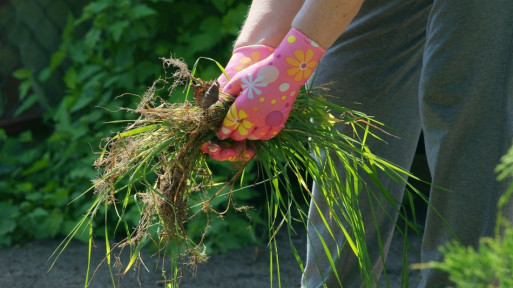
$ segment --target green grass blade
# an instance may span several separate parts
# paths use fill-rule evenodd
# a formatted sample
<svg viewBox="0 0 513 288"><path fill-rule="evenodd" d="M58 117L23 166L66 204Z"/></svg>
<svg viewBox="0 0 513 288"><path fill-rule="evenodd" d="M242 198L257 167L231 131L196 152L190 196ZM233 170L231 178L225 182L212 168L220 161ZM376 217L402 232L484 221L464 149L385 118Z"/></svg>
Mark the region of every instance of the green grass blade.
<svg viewBox="0 0 513 288"><path fill-rule="evenodd" d="M111 248L109 240L108 225L108 204L106 201L104 205L105 209L105 241L106 253L107 267L108 265L109 272L113 287L116 288L116 284L111 264Z"/></svg>
<svg viewBox="0 0 513 288"><path fill-rule="evenodd" d="M87 288L89 285L89 279L91 263L92 253L93 232L93 224L94 223L90 222L89 229L89 234L88 249L88 253L87 266L85 279L84 288Z"/></svg>

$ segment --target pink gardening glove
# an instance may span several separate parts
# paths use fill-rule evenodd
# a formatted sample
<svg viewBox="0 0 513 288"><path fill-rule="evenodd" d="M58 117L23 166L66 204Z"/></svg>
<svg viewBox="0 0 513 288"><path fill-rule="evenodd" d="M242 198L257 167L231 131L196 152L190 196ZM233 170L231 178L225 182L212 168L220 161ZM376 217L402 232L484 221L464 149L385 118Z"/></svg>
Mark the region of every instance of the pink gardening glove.
<svg viewBox="0 0 513 288"><path fill-rule="evenodd" d="M218 138L223 140L230 138L237 141L246 139L253 140L266 140L275 136L284 126L299 91L311 75L325 51L322 47L296 29L292 28L271 56L235 74L222 90L223 92L237 97L235 101L230 108L218 132Z"/></svg>
<svg viewBox="0 0 513 288"><path fill-rule="evenodd" d="M250 45L237 48L233 51L232 56L224 69L226 74L231 78L237 73L250 66L268 57L275 49L272 47L265 45ZM231 143L227 141L220 141L218 144L213 141L209 141L201 146L201 150L212 158L219 161L250 161L255 155L254 151L242 142L237 142ZM222 88L229 82L224 73L221 74L217 80ZM220 97L222 102L224 99Z"/></svg>
<svg viewBox="0 0 513 288"><path fill-rule="evenodd" d="M222 161L249 161L255 156L255 152L251 148L247 148L244 142L236 141L230 141L232 142L224 141L219 142L221 143L216 143L212 141L209 141L201 146L201 150L206 153L215 160Z"/></svg>
<svg viewBox="0 0 513 288"><path fill-rule="evenodd" d="M237 73L253 64L258 62L266 58L271 55L275 48L265 45L250 45L248 46L243 46L235 49L229 61L224 69L226 74L231 78ZM221 74L218 79L219 84L222 89L229 81L224 74Z"/></svg>

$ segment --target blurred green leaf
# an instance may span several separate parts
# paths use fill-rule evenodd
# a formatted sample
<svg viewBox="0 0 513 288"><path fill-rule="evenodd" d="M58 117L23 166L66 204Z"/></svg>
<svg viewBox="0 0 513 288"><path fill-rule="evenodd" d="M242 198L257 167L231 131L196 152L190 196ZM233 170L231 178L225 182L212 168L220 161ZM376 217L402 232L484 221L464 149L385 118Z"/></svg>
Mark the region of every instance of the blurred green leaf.
<svg viewBox="0 0 513 288"><path fill-rule="evenodd" d="M54 209L48 216L45 220L44 225L46 228L46 233L47 233L49 237L54 237L59 231L64 218L63 213L56 209Z"/></svg>
<svg viewBox="0 0 513 288"><path fill-rule="evenodd" d="M89 48L94 48L99 42L101 37L102 31L99 29L93 29L89 31L88 31L86 35L85 36L85 40L84 44Z"/></svg>
<svg viewBox="0 0 513 288"><path fill-rule="evenodd" d="M14 116L16 117L20 115L32 107L37 103L39 99L38 95L34 94L32 94L26 99L24 99L24 100L20 106L16 109L13 115Z"/></svg>
<svg viewBox="0 0 513 288"><path fill-rule="evenodd" d="M16 79L21 80L26 79L32 77L33 73L31 69L26 68L22 68L13 72L13 74L12 74Z"/></svg>
<svg viewBox="0 0 513 288"><path fill-rule="evenodd" d="M13 219L16 217L19 212L19 208L12 204L7 202L0 202L0 219L5 220L9 219Z"/></svg>
<svg viewBox="0 0 513 288"><path fill-rule="evenodd" d="M84 9L84 14L87 15L94 15L99 13L103 11L110 6L112 2L110 1L94 1L87 5Z"/></svg>
<svg viewBox="0 0 513 288"><path fill-rule="evenodd" d="M69 89L76 89L77 85L78 78L76 70L73 68L69 68L71 69L68 69L64 77L64 82Z"/></svg>
<svg viewBox="0 0 513 288"><path fill-rule="evenodd" d="M115 42L119 42L124 31L126 27L130 26L130 22L126 20L122 21L119 21L110 26L108 30L112 35L113 38Z"/></svg>
<svg viewBox="0 0 513 288"><path fill-rule="evenodd" d="M16 187L17 190L24 192L31 192L33 190L33 186L31 182L20 182L22 183L17 183L15 187Z"/></svg>
<svg viewBox="0 0 513 288"><path fill-rule="evenodd" d="M9 234L7 233L13 232L17 225L15 221L10 219L6 219L0 222L0 237L4 237L4 235Z"/></svg>
<svg viewBox="0 0 513 288"><path fill-rule="evenodd" d="M19 141L23 143L28 142L29 142L33 141L32 132L29 130L22 132L19 136Z"/></svg>
<svg viewBox="0 0 513 288"><path fill-rule="evenodd" d="M155 15L156 13L157 12L153 9L144 4L138 4L131 8L130 12L130 16L134 19L137 19L149 16Z"/></svg>
<svg viewBox="0 0 513 288"><path fill-rule="evenodd" d="M73 104L70 108L70 112L74 112L79 110L87 106L92 103L95 99L91 97L79 97Z"/></svg>
<svg viewBox="0 0 513 288"><path fill-rule="evenodd" d="M44 154L46 155L42 158L37 160L30 166L22 172L21 176L26 176L32 174L48 167L50 160L49 161L49 156L48 154Z"/></svg>
<svg viewBox="0 0 513 288"><path fill-rule="evenodd" d="M34 192L36 193L31 193L26 195L25 198L25 200L27 200L31 202L39 202L43 197L43 195L38 191Z"/></svg>
<svg viewBox="0 0 513 288"><path fill-rule="evenodd" d="M32 86L33 82L30 80L25 80L21 82L18 88L20 92L19 93L19 99L22 100L24 99L27 94L29 90Z"/></svg>

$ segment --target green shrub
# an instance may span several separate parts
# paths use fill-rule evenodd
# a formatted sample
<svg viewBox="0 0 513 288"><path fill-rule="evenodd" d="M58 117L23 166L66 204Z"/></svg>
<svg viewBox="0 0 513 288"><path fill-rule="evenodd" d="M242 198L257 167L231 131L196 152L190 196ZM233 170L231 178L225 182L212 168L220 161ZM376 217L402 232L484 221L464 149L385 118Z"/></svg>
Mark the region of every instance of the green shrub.
<svg viewBox="0 0 513 288"><path fill-rule="evenodd" d="M513 229L509 225L504 232L503 236L492 238L483 238L477 251L471 247L466 247L456 242L451 243L442 249L444 256L444 261L440 263L433 263L429 265L433 268L440 269L448 273L451 281L455 283L455 287L476 288L480 288L503 287L501 288L513 287Z"/></svg>
<svg viewBox="0 0 513 288"><path fill-rule="evenodd" d="M22 112L32 104L48 98L61 99L58 104L38 103L46 109L43 116L44 128L29 129L17 135L9 135L0 129L0 192L0 215L4 220L0 222L0 247L40 238L61 237L67 234L92 201L92 193L84 193L90 186L97 173L92 166L101 139L122 128L121 124L105 124L108 122L136 117L118 107L132 107L137 97L132 95L118 96L127 93L142 94L162 72L160 57L167 57L170 53L183 59L191 66L199 56L208 56L225 63L231 52L231 47L246 14L248 1L220 0L211 1L135 0L95 0L87 4L78 18L69 15L60 46L56 48L47 67L38 72L24 68L15 72L14 76L20 80L19 97L27 103L18 113ZM52 79L63 70L62 95L45 95L38 84ZM213 67L199 67L202 78L214 78L220 73ZM254 241L254 233L246 229L247 234L240 233L240 242ZM78 239L88 239L88 234L77 234ZM133 217L136 224L138 214L134 210ZM246 194L239 201L250 200ZM98 221L97 226L105 225L102 221Z"/></svg>
<svg viewBox="0 0 513 288"><path fill-rule="evenodd" d="M444 256L443 262L435 263L428 263L428 267L439 269L448 273L451 281L455 284L455 287L468 288L486 288L499 287L504 288L513 287L513 228L509 222L505 219L502 213L505 204L509 203L513 189L513 145L507 154L502 159L496 170L499 173L498 180L503 181L509 180L511 183L507 191L499 200L499 212L497 222L495 237L481 239L480 244L477 250L471 247L466 247L457 242L453 242L442 249Z"/></svg>

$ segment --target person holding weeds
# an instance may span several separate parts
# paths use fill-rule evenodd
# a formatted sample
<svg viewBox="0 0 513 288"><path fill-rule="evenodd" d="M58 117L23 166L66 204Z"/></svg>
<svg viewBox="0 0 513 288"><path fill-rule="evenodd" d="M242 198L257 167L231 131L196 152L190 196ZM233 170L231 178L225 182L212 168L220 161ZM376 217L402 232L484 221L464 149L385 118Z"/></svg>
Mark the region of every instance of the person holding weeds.
<svg viewBox="0 0 513 288"><path fill-rule="evenodd" d="M260 0L252 3L245 23L235 44L233 56L225 69L231 78L219 77L223 91L237 97L218 132L218 138L235 140L256 139L264 140L274 137L284 125L299 89L309 80L311 88L333 82L329 93L335 95L337 104L366 113L393 128L396 136L367 143L373 153L406 169L410 168L421 131L424 135L426 151L432 182L429 202L432 209L428 209L421 249L421 262L442 261L442 255L439 248L454 239L477 248L480 237L492 236L497 213L497 200L506 189L506 183L497 183L494 169L512 143L513 131L513 0L484 1L410 0L274 0ZM315 207L310 207L308 229L310 233L305 270L301 282L302 287L362 287L358 263L338 226L331 227L333 234L329 233ZM363 195L360 201L366 229L366 239L376 278L382 273L383 263L371 210L375 210L385 255L393 235L396 211L371 208L372 202ZM423 270L419 287L446 287L450 285L447 275L437 270ZM239 148L222 147L210 142L203 150L218 160L233 160ZM397 200L402 198L404 187L383 176L382 181ZM321 208L327 205L314 184L313 199ZM321 236L336 263L332 266L325 254ZM504 214L513 222L513 208L510 204Z"/></svg>

